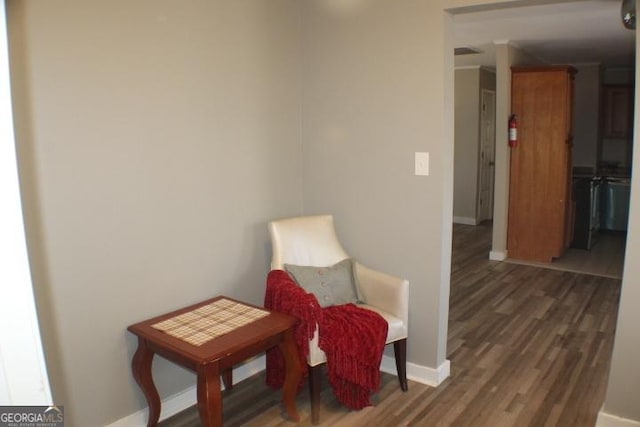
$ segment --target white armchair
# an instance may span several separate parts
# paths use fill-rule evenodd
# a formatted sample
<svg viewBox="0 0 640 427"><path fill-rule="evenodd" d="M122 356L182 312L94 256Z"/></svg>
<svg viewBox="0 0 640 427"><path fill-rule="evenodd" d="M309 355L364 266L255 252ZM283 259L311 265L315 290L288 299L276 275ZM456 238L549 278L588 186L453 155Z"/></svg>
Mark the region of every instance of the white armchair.
<svg viewBox="0 0 640 427"><path fill-rule="evenodd" d="M284 264L324 267L333 265L349 257L338 240L331 215L318 215L277 220L269 223L273 254L271 269L284 269ZM382 316L388 324L387 344L394 343L395 360L401 389L407 392L406 365L406 346L408 327L408 304L409 284L406 280L373 270L355 262L359 288L359 294L364 301L359 307L374 311ZM309 367L309 380L311 399L311 413L312 423L316 424L319 418L320 378L320 366L326 362L326 355L318 345L318 329L309 344L309 351L307 360Z"/></svg>

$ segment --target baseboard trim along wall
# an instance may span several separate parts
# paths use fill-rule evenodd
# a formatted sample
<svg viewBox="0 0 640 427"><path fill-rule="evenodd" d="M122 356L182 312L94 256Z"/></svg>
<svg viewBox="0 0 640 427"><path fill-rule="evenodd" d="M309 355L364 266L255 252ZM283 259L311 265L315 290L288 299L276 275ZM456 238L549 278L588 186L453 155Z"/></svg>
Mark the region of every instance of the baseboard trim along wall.
<svg viewBox="0 0 640 427"><path fill-rule="evenodd" d="M196 404L197 400L196 386L193 386L183 391L168 397L162 400L161 405L160 421L164 420ZM233 378L235 384L265 370L266 368L266 357L262 355L241 365L234 367L233 372ZM137 427L147 425L148 409L146 407L105 427Z"/></svg>
<svg viewBox="0 0 640 427"><path fill-rule="evenodd" d="M507 259L507 252L505 251L495 251L491 250L489 255L489 259L495 261L503 261Z"/></svg>
<svg viewBox="0 0 640 427"><path fill-rule="evenodd" d="M470 225L476 226L478 223L475 218L465 217L453 216L453 223L459 224Z"/></svg>
<svg viewBox="0 0 640 427"><path fill-rule="evenodd" d="M407 371L407 378L414 381L433 387L436 387L442 383L450 374L450 360L446 360L436 369L408 362L406 367ZM397 375L397 370L394 357L383 355L381 366L381 371L394 375Z"/></svg>
<svg viewBox="0 0 640 427"><path fill-rule="evenodd" d="M637 421L619 417L605 412L602 409L598 414L597 422L596 423L596 427L640 427L640 421Z"/></svg>
<svg viewBox="0 0 640 427"><path fill-rule="evenodd" d="M436 369L407 362L407 379L434 387L442 383L450 374L450 361L446 360ZM196 404L197 402L196 387L193 386L185 390L162 400L160 422ZM266 359L263 355L234 368L233 373L234 384L244 380L266 369ZM105 427L138 427L147 424L148 410L146 407ZM383 355L381 366L381 371L394 375L398 375L393 357Z"/></svg>

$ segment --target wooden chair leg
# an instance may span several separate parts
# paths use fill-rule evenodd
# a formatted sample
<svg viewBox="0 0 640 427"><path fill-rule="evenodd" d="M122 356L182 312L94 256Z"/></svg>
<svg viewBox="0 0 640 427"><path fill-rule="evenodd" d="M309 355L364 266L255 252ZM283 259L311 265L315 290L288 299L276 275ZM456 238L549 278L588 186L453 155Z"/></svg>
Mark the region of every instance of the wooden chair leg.
<svg viewBox="0 0 640 427"><path fill-rule="evenodd" d="M321 381L322 365L318 365L314 366L309 366L309 389L310 393L311 413L311 423L315 425L319 424L319 412L321 388Z"/></svg>
<svg viewBox="0 0 640 427"><path fill-rule="evenodd" d="M406 338L394 342L395 361L399 380L402 391L404 392L408 391L408 386L406 374L406 343L407 341Z"/></svg>

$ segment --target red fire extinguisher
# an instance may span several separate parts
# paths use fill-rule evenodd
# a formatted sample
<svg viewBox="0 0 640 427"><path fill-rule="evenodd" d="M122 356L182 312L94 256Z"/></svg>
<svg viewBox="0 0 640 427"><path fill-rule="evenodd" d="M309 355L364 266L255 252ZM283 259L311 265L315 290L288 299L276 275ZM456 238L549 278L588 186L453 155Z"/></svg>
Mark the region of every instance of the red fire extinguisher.
<svg viewBox="0 0 640 427"><path fill-rule="evenodd" d="M518 124L516 115L512 114L509 118L508 125L508 143L509 147L513 148L518 146L517 129Z"/></svg>

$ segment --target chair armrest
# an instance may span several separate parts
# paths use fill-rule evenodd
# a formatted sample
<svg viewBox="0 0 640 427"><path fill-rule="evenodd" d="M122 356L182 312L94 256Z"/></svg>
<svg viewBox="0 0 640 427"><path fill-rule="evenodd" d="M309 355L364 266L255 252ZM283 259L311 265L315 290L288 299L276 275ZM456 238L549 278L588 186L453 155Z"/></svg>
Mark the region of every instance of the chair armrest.
<svg viewBox="0 0 640 427"><path fill-rule="evenodd" d="M365 302L403 320L404 324L408 326L409 288L409 283L407 280L384 273L368 268L359 263L356 263L356 273L358 277L359 290Z"/></svg>

